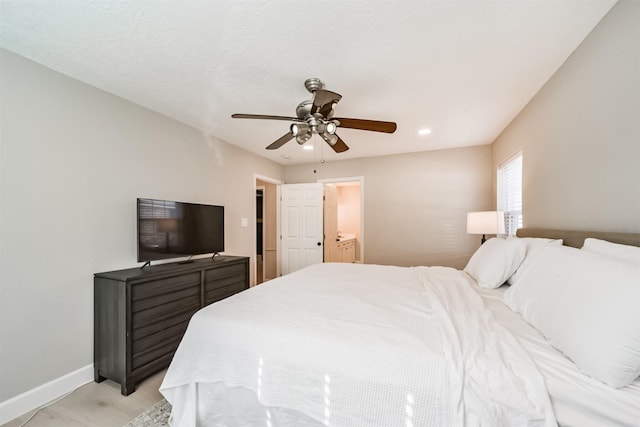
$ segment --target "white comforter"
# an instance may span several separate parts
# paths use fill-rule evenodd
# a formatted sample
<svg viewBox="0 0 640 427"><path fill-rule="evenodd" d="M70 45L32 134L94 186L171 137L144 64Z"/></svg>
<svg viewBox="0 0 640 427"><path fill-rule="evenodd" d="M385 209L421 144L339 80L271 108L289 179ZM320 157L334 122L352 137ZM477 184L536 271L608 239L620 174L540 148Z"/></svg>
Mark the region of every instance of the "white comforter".
<svg viewBox="0 0 640 427"><path fill-rule="evenodd" d="M236 390L235 396L248 396L263 408L261 425L287 424L285 417L276 422L269 409L285 409L319 425L348 426L450 426L479 425L494 426L555 425L555 419L543 379L528 355L509 332L496 322L472 287L465 273L445 267L421 267L411 268L348 264L318 264L266 283L204 308L194 315L163 382L161 391L173 406L172 426L256 425L259 417L239 408L223 390Z"/></svg>

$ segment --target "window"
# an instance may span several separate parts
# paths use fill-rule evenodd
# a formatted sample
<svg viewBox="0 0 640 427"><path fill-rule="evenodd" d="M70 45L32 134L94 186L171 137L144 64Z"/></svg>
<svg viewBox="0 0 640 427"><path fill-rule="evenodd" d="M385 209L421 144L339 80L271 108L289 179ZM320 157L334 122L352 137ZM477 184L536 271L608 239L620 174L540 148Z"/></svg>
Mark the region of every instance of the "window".
<svg viewBox="0 0 640 427"><path fill-rule="evenodd" d="M497 182L498 186L497 190L498 200L497 199L498 211L505 211L505 230L508 235L515 235L517 229L523 227L522 202L522 167L523 159L522 152L518 152L498 167L497 176Z"/></svg>

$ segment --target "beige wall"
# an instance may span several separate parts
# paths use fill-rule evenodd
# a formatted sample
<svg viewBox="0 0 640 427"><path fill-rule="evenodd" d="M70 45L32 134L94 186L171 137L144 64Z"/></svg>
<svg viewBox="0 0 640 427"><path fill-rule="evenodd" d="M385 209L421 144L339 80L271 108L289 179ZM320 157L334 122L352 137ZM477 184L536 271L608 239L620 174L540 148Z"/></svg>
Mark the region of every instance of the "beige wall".
<svg viewBox="0 0 640 427"><path fill-rule="evenodd" d="M616 5L493 144L493 168L521 147L523 154L523 210L525 226L629 232L640 230L640 1L621 1Z"/></svg>
<svg viewBox="0 0 640 427"><path fill-rule="evenodd" d="M343 178L357 176L363 176L365 230L364 235L364 262L407 266L414 265L443 265L462 268L479 244L480 236L466 235L466 215L468 211L493 209L491 179L491 146L475 147L341 161L322 164L291 166L286 167L286 183L314 182L319 179Z"/></svg>
<svg viewBox="0 0 640 427"><path fill-rule="evenodd" d="M225 205L226 253L252 256L256 226L240 227L241 218L255 218L254 173L284 180L284 172L281 166L223 142L208 137L190 127L69 78L6 51L0 49L0 116L2 120L0 131L1 174L0 261L0 402L93 363L93 273L136 266L136 197L147 197Z"/></svg>

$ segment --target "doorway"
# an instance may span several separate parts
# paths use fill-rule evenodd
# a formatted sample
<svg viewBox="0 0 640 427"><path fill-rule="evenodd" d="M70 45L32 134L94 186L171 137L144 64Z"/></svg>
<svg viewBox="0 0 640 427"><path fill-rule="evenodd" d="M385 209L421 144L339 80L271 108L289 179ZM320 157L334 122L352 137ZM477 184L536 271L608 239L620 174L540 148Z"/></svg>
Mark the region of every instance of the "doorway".
<svg viewBox="0 0 640 427"><path fill-rule="evenodd" d="M253 283L257 285L274 278L278 276L278 253L279 215L277 203L278 197L278 185L282 183L281 181L271 178L255 174L254 179L255 232L254 247L252 264L253 276Z"/></svg>
<svg viewBox="0 0 640 427"><path fill-rule="evenodd" d="M256 188L256 271L255 284L257 285L263 283L265 279L264 270L264 229L263 225L264 221L264 200L265 186L261 185L257 185Z"/></svg>
<svg viewBox="0 0 640 427"><path fill-rule="evenodd" d="M254 200L256 208L256 234L253 265L254 285L281 275L282 264L281 234L281 208L279 200L281 199L281 181L271 178L254 174L255 187ZM353 234L356 242L355 263L365 263L364 203L364 177L347 177L343 178L319 179L318 183L331 183L340 188L343 196L350 192L348 199L341 196L338 211L341 216L340 228L341 234ZM264 186L264 191L262 197L263 204L262 233L263 240L262 261L262 277L258 279L257 268L258 250L257 225L258 221L257 210L257 190ZM344 214L351 219L351 222L345 222Z"/></svg>
<svg viewBox="0 0 640 427"><path fill-rule="evenodd" d="M355 263L364 263L364 243L365 239L364 226L364 177L347 177L343 178L321 179L317 181L331 185L336 188L336 199L337 213L336 218L337 226L337 230L341 239L349 240L351 238L355 239Z"/></svg>

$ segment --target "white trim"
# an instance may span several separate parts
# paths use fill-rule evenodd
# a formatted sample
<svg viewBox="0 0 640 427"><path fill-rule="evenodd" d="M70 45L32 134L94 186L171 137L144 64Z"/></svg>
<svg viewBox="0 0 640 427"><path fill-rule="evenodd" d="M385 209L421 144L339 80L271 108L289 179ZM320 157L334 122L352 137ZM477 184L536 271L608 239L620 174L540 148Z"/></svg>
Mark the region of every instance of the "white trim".
<svg viewBox="0 0 640 427"><path fill-rule="evenodd" d="M326 183L358 182L360 183L360 253L360 258L357 262L364 263L365 257L365 251L364 247L365 237L365 212L364 205L365 207L364 190L364 176L358 176L354 177L332 178L317 179L317 182Z"/></svg>
<svg viewBox="0 0 640 427"><path fill-rule="evenodd" d="M331 178L327 178L317 179L317 182L326 183L332 183L351 182L355 182L359 181L361 184L365 181L363 176L357 176L355 177L351 177Z"/></svg>
<svg viewBox="0 0 640 427"><path fill-rule="evenodd" d="M254 186L256 180L260 180L269 183L278 185L284 183L284 181L255 173L254 174Z"/></svg>
<svg viewBox="0 0 640 427"><path fill-rule="evenodd" d="M0 425L4 424L18 417L36 409L61 396L73 391L79 387L88 383L94 380L94 370L93 363L49 382L36 387L21 394L0 403Z"/></svg>
<svg viewBox="0 0 640 427"><path fill-rule="evenodd" d="M498 169L505 166L508 163L512 161L517 157L519 156L523 156L523 150L522 148L518 148L517 150L510 155L504 160L500 163L498 165Z"/></svg>

